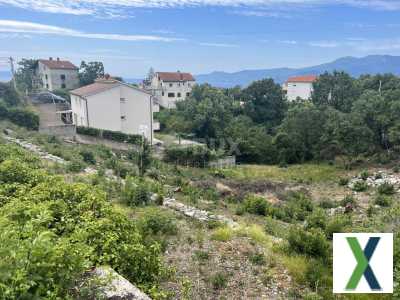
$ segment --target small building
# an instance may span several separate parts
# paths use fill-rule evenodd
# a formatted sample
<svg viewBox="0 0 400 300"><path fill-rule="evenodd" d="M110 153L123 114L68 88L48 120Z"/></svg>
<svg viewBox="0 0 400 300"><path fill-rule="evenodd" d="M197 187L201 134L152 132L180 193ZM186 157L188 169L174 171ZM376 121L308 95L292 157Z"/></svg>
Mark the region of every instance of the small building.
<svg viewBox="0 0 400 300"><path fill-rule="evenodd" d="M283 87L284 90L286 90L287 96L288 101L293 101L299 98L305 100L306 100L310 99L313 91L313 83L317 80L317 76L315 75L306 75L304 76L300 76L290 77L286 82Z"/></svg>
<svg viewBox="0 0 400 300"><path fill-rule="evenodd" d="M104 78L98 79L92 84L70 91L73 123L78 126L82 126L114 131L118 131L129 134L143 134L152 141L153 137L153 131L159 129L159 124L153 120L153 113L159 111L159 106L152 94L144 90L125 83L121 82L106 75Z"/></svg>
<svg viewBox="0 0 400 300"><path fill-rule="evenodd" d="M178 71L179 72L159 72L151 73L148 78L143 83L143 87L147 90L151 92L158 100L160 105L165 108L176 108L176 102L185 100L190 94L195 84L195 79L192 74Z"/></svg>
<svg viewBox="0 0 400 300"><path fill-rule="evenodd" d="M35 75L33 81L34 89L53 91L61 89L69 90L78 88L79 86L78 67L73 64L69 61L60 60L59 58L53 59L51 56L48 60L40 59L37 62L35 70Z"/></svg>

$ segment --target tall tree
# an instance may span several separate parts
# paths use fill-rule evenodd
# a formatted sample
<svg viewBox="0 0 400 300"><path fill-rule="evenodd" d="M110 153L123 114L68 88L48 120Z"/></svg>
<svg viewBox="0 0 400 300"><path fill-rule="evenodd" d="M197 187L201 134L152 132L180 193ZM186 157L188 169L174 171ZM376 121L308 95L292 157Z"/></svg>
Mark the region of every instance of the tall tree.
<svg viewBox="0 0 400 300"><path fill-rule="evenodd" d="M312 102L319 106L324 106L328 105L340 111L345 112L350 112L353 102L360 96L360 91L356 84L354 79L349 75L347 73L343 72L334 71L332 74L327 72L319 76L318 80L314 82L313 87Z"/></svg>
<svg viewBox="0 0 400 300"><path fill-rule="evenodd" d="M279 84L275 84L272 79L264 79L253 83L248 87L242 91L242 98L244 102L244 111L253 121L259 124L262 124L269 128L276 126L283 120L287 106L281 86Z"/></svg>
<svg viewBox="0 0 400 300"><path fill-rule="evenodd" d="M34 77L35 69L37 65L37 60L31 59L25 59L23 58L22 60L18 62L19 67L18 68L15 75L18 90L22 91L20 92L32 91L33 87L33 81Z"/></svg>
<svg viewBox="0 0 400 300"><path fill-rule="evenodd" d="M104 77L104 67L102 62L97 62L97 61L85 63L87 62L83 61L82 60L79 71L79 75L80 85L83 86L90 84L92 84L96 79L100 77Z"/></svg>

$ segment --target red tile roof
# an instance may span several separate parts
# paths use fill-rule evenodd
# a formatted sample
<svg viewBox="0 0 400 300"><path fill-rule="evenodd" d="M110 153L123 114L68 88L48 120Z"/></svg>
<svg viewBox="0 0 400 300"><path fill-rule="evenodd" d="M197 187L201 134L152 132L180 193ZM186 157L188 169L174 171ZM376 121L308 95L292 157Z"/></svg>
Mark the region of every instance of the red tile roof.
<svg viewBox="0 0 400 300"><path fill-rule="evenodd" d="M40 62L47 66L48 68L53 69L75 70L76 70L79 68L77 67L69 61L55 60L48 60L40 59L39 62Z"/></svg>
<svg viewBox="0 0 400 300"><path fill-rule="evenodd" d="M74 90L70 91L71 94L76 95L83 97L89 96L92 95L111 89L120 85L122 83L116 82L118 81L114 81L112 82L96 82L92 84L85 86L79 88Z"/></svg>
<svg viewBox="0 0 400 300"><path fill-rule="evenodd" d="M159 79L168 82L188 81L195 81L194 77L190 73L172 72L158 72L156 73Z"/></svg>
<svg viewBox="0 0 400 300"><path fill-rule="evenodd" d="M297 76L291 77L286 81L289 82L298 82L311 83L317 80L318 77L315 75L306 75L302 76Z"/></svg>

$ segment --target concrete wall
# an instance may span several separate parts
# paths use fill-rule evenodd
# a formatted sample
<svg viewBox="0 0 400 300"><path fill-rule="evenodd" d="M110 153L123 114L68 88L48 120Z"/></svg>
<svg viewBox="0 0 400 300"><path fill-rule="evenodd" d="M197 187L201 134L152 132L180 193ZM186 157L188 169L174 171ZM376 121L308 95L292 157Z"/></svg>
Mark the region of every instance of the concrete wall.
<svg viewBox="0 0 400 300"><path fill-rule="evenodd" d="M151 99L151 95L122 84L121 85L91 96L84 98L73 95L71 97L71 103L73 114L73 123L79 126L84 126L115 131L119 131L130 134L142 134L141 128L148 128L145 131L145 136L150 139L152 136L152 127L153 117L151 112L154 107ZM86 100L87 102L87 109L88 113L86 113Z"/></svg>
<svg viewBox="0 0 400 300"><path fill-rule="evenodd" d="M298 97L305 100L310 99L313 90L313 86L312 83L293 82L289 82L288 84L287 82L287 97L289 101L293 101L297 99Z"/></svg>
<svg viewBox="0 0 400 300"><path fill-rule="evenodd" d="M39 61L38 65L37 74L41 79L43 85L42 87L47 90L52 91L59 89L64 89L71 90L79 87L79 83L78 70L51 69L50 69L45 65ZM61 79L62 75L66 76L65 77L65 81ZM65 87L63 88L62 84L65 84Z"/></svg>

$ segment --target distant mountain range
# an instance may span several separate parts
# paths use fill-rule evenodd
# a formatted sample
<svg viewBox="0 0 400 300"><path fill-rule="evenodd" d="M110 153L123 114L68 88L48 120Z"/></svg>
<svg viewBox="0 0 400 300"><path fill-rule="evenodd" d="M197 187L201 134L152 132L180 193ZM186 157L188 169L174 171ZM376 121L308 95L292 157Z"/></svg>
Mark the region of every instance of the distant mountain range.
<svg viewBox="0 0 400 300"><path fill-rule="evenodd" d="M198 83L208 83L217 87L232 87L237 85L244 86L248 86L251 82L265 78L271 78L278 83L284 83L288 77L299 75L309 75L313 74L318 75L323 73L326 71L331 72L335 70L344 71L355 77L365 74L390 73L400 75L400 56L378 55L372 55L361 58L349 57L340 58L332 62L314 66L302 68L280 68L256 70L246 70L234 73L218 72L213 72L209 74L204 74L195 76Z"/></svg>

